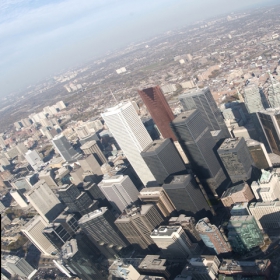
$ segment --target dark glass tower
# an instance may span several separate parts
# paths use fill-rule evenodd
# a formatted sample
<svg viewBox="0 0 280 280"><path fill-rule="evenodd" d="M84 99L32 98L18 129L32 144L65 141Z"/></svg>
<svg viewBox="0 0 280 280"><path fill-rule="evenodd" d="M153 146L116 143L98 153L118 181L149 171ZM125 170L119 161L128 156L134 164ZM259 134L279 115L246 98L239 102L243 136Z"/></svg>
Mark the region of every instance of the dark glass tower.
<svg viewBox="0 0 280 280"><path fill-rule="evenodd" d="M171 138L175 141L176 141L176 137L171 129L169 125L171 121L175 118L173 113L165 98L163 93L160 87L159 86L155 86L155 87L148 88L143 90L137 90L147 108L151 115L160 132L164 138Z"/></svg>
<svg viewBox="0 0 280 280"><path fill-rule="evenodd" d="M203 119L207 125L210 131L222 130L224 138L229 138L230 134L223 119L222 115L217 105L209 88L203 88L205 89L193 90L179 96L179 100L181 103L185 111L189 111L195 109L199 110L201 114Z"/></svg>
<svg viewBox="0 0 280 280"><path fill-rule="evenodd" d="M65 243L63 247L61 252L62 260L66 267L72 274L77 275L80 279L87 280L98 279L103 280L107 279L107 275L103 272L99 270L96 261L96 255L92 248L87 246L83 246L75 239L71 239Z"/></svg>
<svg viewBox="0 0 280 280"><path fill-rule="evenodd" d="M170 139L165 139L161 140L156 140L140 153L146 163L159 184L163 184L165 179L170 175L175 174L186 171L184 164L177 150L174 145Z"/></svg>
<svg viewBox="0 0 280 280"><path fill-rule="evenodd" d="M187 175L171 176L166 180L164 185L162 186L165 191L178 212L186 215L196 217L196 219L210 215L210 210L209 206L200 189L192 175L188 174Z"/></svg>
<svg viewBox="0 0 280 280"><path fill-rule="evenodd" d="M190 161L193 172L197 175L201 182L206 188L206 190L210 191L216 196L222 194L227 185L227 179L214 151L216 143L211 135L210 131L199 110L198 109L185 112L176 117L171 126L183 150Z"/></svg>

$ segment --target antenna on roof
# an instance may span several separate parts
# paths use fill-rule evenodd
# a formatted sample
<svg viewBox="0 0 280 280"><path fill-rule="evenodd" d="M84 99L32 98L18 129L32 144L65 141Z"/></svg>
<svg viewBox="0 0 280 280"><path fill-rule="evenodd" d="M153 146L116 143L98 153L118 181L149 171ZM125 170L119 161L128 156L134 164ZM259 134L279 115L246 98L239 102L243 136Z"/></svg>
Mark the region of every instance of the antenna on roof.
<svg viewBox="0 0 280 280"><path fill-rule="evenodd" d="M109 88L112 95L117 105L118 102L115 96L110 88Z"/></svg>

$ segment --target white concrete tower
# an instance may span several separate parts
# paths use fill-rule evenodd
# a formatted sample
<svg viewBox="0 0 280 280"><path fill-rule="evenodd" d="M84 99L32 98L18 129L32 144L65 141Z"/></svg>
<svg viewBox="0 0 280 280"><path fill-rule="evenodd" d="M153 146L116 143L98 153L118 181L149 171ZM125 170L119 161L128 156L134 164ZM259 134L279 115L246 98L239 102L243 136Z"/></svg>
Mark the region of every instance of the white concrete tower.
<svg viewBox="0 0 280 280"><path fill-rule="evenodd" d="M141 180L145 186L148 182L154 182L156 180L140 154L146 147L152 143L152 140L146 129L138 116L132 103L128 102L126 103L121 103L113 108L107 109L107 111L101 114L101 115L105 122L111 132L130 163Z"/></svg>

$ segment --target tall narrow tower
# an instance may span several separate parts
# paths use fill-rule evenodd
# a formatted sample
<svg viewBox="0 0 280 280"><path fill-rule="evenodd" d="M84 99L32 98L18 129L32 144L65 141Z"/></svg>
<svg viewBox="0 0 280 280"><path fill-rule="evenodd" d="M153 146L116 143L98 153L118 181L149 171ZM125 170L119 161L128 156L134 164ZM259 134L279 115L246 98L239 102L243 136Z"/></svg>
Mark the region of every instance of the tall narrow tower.
<svg viewBox="0 0 280 280"><path fill-rule="evenodd" d="M171 138L175 141L176 141L176 137L170 127L170 123L175 117L165 98L163 93L160 87L158 86L154 86L156 87L153 87L141 90L137 90L147 108L151 115L160 132L164 138Z"/></svg>
<svg viewBox="0 0 280 280"><path fill-rule="evenodd" d="M226 187L226 177L220 164L214 152L214 148L216 144L211 134L208 126L199 110L195 109L190 111L185 112L176 117L175 119L171 124L172 128L178 139L191 164L193 170L203 184L209 188L215 196L220 195Z"/></svg>
<svg viewBox="0 0 280 280"><path fill-rule="evenodd" d="M217 105L209 88L200 89L200 90L195 89L183 94L179 96L179 100L181 103L185 111L188 111L196 109L201 113L203 119L206 123L210 131L219 130L223 131L224 138L229 138L230 134L223 119L222 115Z"/></svg>
<svg viewBox="0 0 280 280"><path fill-rule="evenodd" d="M154 176L149 169L147 165L141 156L141 152L149 145L153 142L147 131L136 112L132 102L128 102L124 104L121 103L113 108L107 109L107 111L101 114L102 118L103 118L120 147L142 182L145 186L149 182L155 182L156 180Z"/></svg>

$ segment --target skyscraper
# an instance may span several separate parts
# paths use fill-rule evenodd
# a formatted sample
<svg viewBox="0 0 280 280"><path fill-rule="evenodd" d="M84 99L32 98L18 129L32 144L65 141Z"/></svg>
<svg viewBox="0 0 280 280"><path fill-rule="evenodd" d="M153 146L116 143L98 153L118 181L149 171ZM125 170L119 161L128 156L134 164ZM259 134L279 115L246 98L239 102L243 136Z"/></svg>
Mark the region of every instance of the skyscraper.
<svg viewBox="0 0 280 280"><path fill-rule="evenodd" d="M137 90L147 108L151 115L154 121L163 137L164 138L172 138L174 142L175 140L176 142L176 137L171 129L169 124L175 118L173 113L167 102L161 89L159 86L154 86L156 87L149 88L142 90Z"/></svg>
<svg viewBox="0 0 280 280"><path fill-rule="evenodd" d="M26 260L17 256L13 256L9 255L6 259L5 258L6 264L16 275L29 279L32 278L37 271L37 270L32 267Z"/></svg>
<svg viewBox="0 0 280 280"><path fill-rule="evenodd" d="M37 171L43 164L43 162L39 155L37 151L33 150L34 151L28 150L25 155L25 157L27 161L31 166L34 171Z"/></svg>
<svg viewBox="0 0 280 280"><path fill-rule="evenodd" d="M47 225L47 223L43 220L41 216L37 215L38 216L33 217L21 230L26 236L43 254L47 255L51 255L56 254L57 250L53 245L43 234L43 230Z"/></svg>
<svg viewBox="0 0 280 280"><path fill-rule="evenodd" d="M76 275L81 279L87 280L98 279L103 280L107 279L106 275L103 275L98 269L97 265L94 260L96 259L92 251L89 247L83 246L83 247L78 243L76 239L72 239L67 241L62 248L61 255L63 262L68 269L74 274Z"/></svg>
<svg viewBox="0 0 280 280"><path fill-rule="evenodd" d="M101 208L83 216L79 221L78 224L87 235L89 237L102 246L106 246L117 247L118 250L128 245L127 241L116 225L114 223L115 219L109 210L105 207L101 207Z"/></svg>
<svg viewBox="0 0 280 280"><path fill-rule="evenodd" d="M184 175L171 176L166 180L164 185L162 186L164 190L175 207L178 212L181 213L199 218L201 218L201 216L205 216L210 209L209 206L200 189L192 175L188 174Z"/></svg>
<svg viewBox="0 0 280 280"><path fill-rule="evenodd" d="M243 253L247 252L255 247L262 245L264 241L262 233L259 228L254 217L252 216L232 216L230 219L227 227L228 231L228 240L234 252Z"/></svg>
<svg viewBox="0 0 280 280"><path fill-rule="evenodd" d="M96 205L96 201L92 200L90 196L85 192L80 192L78 188L74 185L63 185L63 186L59 188L58 193L60 198L68 208L67 212L73 213L77 213L81 216L91 212L96 209L98 202Z"/></svg>
<svg viewBox="0 0 280 280"><path fill-rule="evenodd" d="M73 214L69 214L63 213L61 215L56 218L53 222L49 224L44 228L42 233L59 251L63 245L75 235L79 228L78 223L78 222Z"/></svg>
<svg viewBox="0 0 280 280"><path fill-rule="evenodd" d="M270 104L271 108L279 108L280 106L280 82L278 82L273 78L271 74L270 73L270 77L271 83L268 89L268 100Z"/></svg>
<svg viewBox="0 0 280 280"><path fill-rule="evenodd" d="M94 140L87 142L80 147L83 152L87 155L92 154L96 157L98 158L100 164L106 163L107 161L106 157L104 155L100 149L96 141Z"/></svg>
<svg viewBox="0 0 280 280"><path fill-rule="evenodd" d="M264 110L264 97L265 96L261 95L260 89L254 84L250 84L244 88L244 98L245 104L249 113L255 113Z"/></svg>
<svg viewBox="0 0 280 280"><path fill-rule="evenodd" d="M231 138L225 139L221 146L219 147L218 152L220 158L232 182L236 183L240 181L246 181L250 179L252 174L252 168L254 164L253 160L247 146L244 137L240 138Z"/></svg>
<svg viewBox="0 0 280 280"><path fill-rule="evenodd" d="M188 111L196 109L200 112L204 121L208 127L210 131L218 130L222 130L224 138L229 138L230 134L223 119L222 115L217 105L209 88L206 88L198 90L195 89L181 95L178 98L182 105L185 111Z"/></svg>
<svg viewBox="0 0 280 280"><path fill-rule="evenodd" d="M132 204L138 200L138 195L139 193L137 189L129 177L130 176L116 175L118 176L113 176L107 179L103 179L99 184L99 186L104 195L111 204L113 208L116 212L120 214L126 207Z"/></svg>
<svg viewBox="0 0 280 280"><path fill-rule="evenodd" d="M251 203L249 207L249 210L254 217L256 221L258 224L259 228L264 229L280 229L280 201L270 201L266 202L263 202Z"/></svg>
<svg viewBox="0 0 280 280"><path fill-rule="evenodd" d="M172 202L162 187L152 187L148 188L143 188L139 194L139 199L143 202L147 204L152 204L156 205L158 209L164 217L168 217L176 210Z"/></svg>
<svg viewBox="0 0 280 280"><path fill-rule="evenodd" d="M177 259L178 258L187 258L196 254L199 254L199 248L197 244L193 244L188 237L184 231L181 226L161 226L156 229L151 233L151 237L155 243L161 250L165 258Z"/></svg>
<svg viewBox="0 0 280 280"><path fill-rule="evenodd" d="M197 243L201 241L201 238L195 227L196 225L196 220L192 217L187 217L183 214L182 214L178 216L180 217L173 217L169 219L169 225L174 226L172 225L182 226L188 236L192 242Z"/></svg>
<svg viewBox="0 0 280 280"><path fill-rule="evenodd" d="M204 119L198 109L185 112L176 117L174 121L171 124L172 128L191 164L193 170L203 184L207 186L212 192L216 196L221 194L226 186L226 177L218 160L214 152L214 149L216 144Z"/></svg>
<svg viewBox="0 0 280 280"><path fill-rule="evenodd" d="M74 161L79 158L80 155L73 147L63 134L61 134L56 136L52 139L52 143L56 150L65 161Z"/></svg>
<svg viewBox="0 0 280 280"><path fill-rule="evenodd" d="M111 132L133 168L144 185L145 185L149 182L155 182L156 180L143 159L140 154L148 145L152 143L152 140L140 119L135 110L131 102L126 102L128 103L122 104L122 103L114 107L109 109L104 113L101 114L106 124L109 128Z"/></svg>
<svg viewBox="0 0 280 280"><path fill-rule="evenodd" d="M173 143L170 139L165 139L161 140L155 140L140 153L152 173L156 179L159 184L163 184L165 179L170 175L179 173L186 170L183 162L178 152Z"/></svg>
<svg viewBox="0 0 280 280"><path fill-rule="evenodd" d="M44 180L39 180L33 187L31 190L26 193L26 196L30 203L40 215L46 222L50 222L53 220L63 211L64 207L63 205L57 197L49 187Z"/></svg>
<svg viewBox="0 0 280 280"><path fill-rule="evenodd" d="M199 220L196 226L196 229L204 243L209 249L213 251L214 250L217 255L224 254L231 252L231 250L230 246L225 240L218 228L214 225L211 224L208 218L204 218L204 219Z"/></svg>
<svg viewBox="0 0 280 280"><path fill-rule="evenodd" d="M248 148L254 163L254 167L255 166L259 169L267 169L272 167L272 164L265 147L263 143L256 141L257 140L247 139L246 142Z"/></svg>
<svg viewBox="0 0 280 280"><path fill-rule="evenodd" d="M154 243L150 235L154 228L158 226L163 222L163 218L157 209L155 205L147 204L140 207L134 207L125 210L123 214L119 216L115 223L115 224L123 234L130 243L130 244L138 246L139 245L143 249L150 249Z"/></svg>
<svg viewBox="0 0 280 280"><path fill-rule="evenodd" d="M255 196L258 201L269 201L280 200L280 185L279 178L277 173L273 171L268 171L262 170L262 174L260 179L257 181L252 182L251 187L252 190Z"/></svg>
<svg viewBox="0 0 280 280"><path fill-rule="evenodd" d="M257 114L260 124L264 133L269 146L269 149L274 153L280 155L280 126L279 128L280 120L280 111L276 109L267 109L267 110L259 112Z"/></svg>

